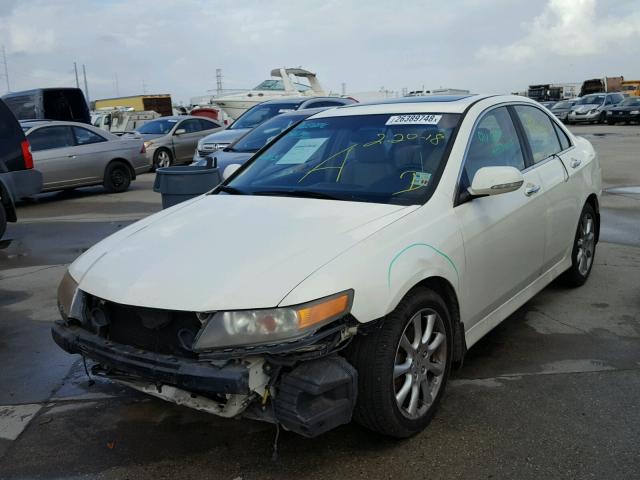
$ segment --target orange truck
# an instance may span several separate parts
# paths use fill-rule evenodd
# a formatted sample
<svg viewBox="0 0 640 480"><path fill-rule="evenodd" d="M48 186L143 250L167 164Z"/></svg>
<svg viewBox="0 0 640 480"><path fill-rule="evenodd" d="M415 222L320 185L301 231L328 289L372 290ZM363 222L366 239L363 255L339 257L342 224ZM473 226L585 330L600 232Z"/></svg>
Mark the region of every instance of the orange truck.
<svg viewBox="0 0 640 480"><path fill-rule="evenodd" d="M620 91L631 96L640 96L640 80L627 80L621 82L621 86Z"/></svg>

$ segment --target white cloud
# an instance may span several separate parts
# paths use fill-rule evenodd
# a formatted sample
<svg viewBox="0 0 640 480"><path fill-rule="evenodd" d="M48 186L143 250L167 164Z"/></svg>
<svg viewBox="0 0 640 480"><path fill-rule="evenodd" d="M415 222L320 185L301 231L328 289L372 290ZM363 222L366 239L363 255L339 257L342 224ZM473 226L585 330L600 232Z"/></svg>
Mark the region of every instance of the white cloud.
<svg viewBox="0 0 640 480"><path fill-rule="evenodd" d="M590 56L604 54L612 48L624 48L625 44L640 40L640 13L637 7L631 12L621 18L606 14L601 16L596 8L596 0L550 0L543 12L524 27L528 32L524 37L509 45L499 46L484 46L478 51L477 58L516 62L524 62L550 55L570 57Z"/></svg>

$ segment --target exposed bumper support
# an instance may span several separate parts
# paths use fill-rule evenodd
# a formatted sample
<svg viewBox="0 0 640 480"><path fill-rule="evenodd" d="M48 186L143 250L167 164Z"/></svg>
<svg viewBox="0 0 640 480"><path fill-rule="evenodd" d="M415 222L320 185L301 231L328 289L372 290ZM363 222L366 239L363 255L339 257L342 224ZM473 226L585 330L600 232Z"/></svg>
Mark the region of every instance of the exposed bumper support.
<svg viewBox="0 0 640 480"><path fill-rule="evenodd" d="M244 365L231 365L220 367L198 361L144 351L126 345L116 344L78 327L65 325L58 321L52 328L52 335L55 342L67 352L81 354L101 364L103 368L111 370L116 373L123 373L139 379L145 383L171 385L183 390L199 392L206 394L237 394L246 395L250 394L249 383L249 371Z"/></svg>

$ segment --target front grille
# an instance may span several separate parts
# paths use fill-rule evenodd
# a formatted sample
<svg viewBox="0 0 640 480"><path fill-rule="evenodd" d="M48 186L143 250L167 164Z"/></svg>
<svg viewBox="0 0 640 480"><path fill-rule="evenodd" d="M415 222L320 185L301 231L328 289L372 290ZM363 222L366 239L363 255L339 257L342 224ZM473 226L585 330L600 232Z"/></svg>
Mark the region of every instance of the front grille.
<svg viewBox="0 0 640 480"><path fill-rule="evenodd" d="M195 358L196 354L190 349L201 327L201 323L193 312L175 311L129 306L93 298L88 304L86 315L86 323L92 331L114 342L135 347L149 352Z"/></svg>

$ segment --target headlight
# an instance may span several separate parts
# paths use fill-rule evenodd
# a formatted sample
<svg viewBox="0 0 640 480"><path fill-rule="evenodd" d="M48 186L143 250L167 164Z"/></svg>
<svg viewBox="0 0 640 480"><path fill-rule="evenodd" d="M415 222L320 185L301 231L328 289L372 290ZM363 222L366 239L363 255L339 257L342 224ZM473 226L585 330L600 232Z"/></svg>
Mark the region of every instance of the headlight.
<svg viewBox="0 0 640 480"><path fill-rule="evenodd" d="M67 269L58 288L58 309L63 319L66 320L71 308L74 297L78 287L78 283L73 278Z"/></svg>
<svg viewBox="0 0 640 480"><path fill-rule="evenodd" d="M607 115L611 115L614 113L610 111L607 111L606 113Z"/></svg>
<svg viewBox="0 0 640 480"><path fill-rule="evenodd" d="M640 110L634 110L636 111L631 111L630 114L634 115L638 115L640 114Z"/></svg>
<svg viewBox="0 0 640 480"><path fill-rule="evenodd" d="M212 314L194 342L194 350L203 350L212 348L227 347L242 345L252 345L299 339L313 332L319 328L349 313L354 293L350 290L301 305L274 309L249 310L222 312ZM203 319L203 314L199 314L199 318Z"/></svg>
<svg viewBox="0 0 640 480"><path fill-rule="evenodd" d="M598 112L598 109L593 109L589 111L589 114L593 114Z"/></svg>
<svg viewBox="0 0 640 480"><path fill-rule="evenodd" d="M150 147L153 143L153 141L145 141L144 143L145 149Z"/></svg>

